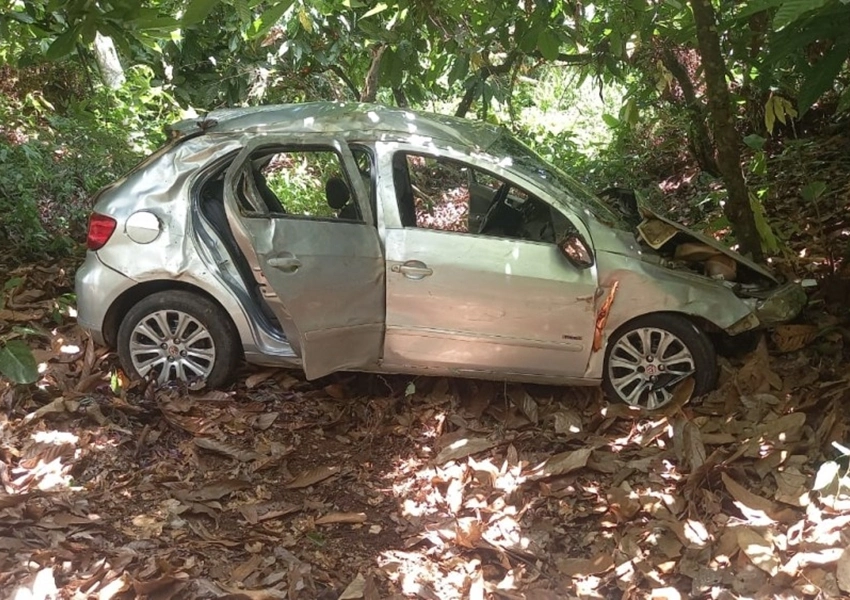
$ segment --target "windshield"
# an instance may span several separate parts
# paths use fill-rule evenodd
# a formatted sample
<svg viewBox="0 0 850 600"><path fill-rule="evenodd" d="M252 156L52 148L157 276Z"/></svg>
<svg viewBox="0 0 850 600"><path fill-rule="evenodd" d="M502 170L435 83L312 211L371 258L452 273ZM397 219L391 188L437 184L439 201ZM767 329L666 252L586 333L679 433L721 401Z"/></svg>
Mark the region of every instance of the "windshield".
<svg viewBox="0 0 850 600"><path fill-rule="evenodd" d="M509 157L513 162L512 167L520 173L533 180L542 180L563 191L568 197L567 202L571 200L589 211L592 216L605 225L621 229L628 230L628 226L619 215L613 212L596 196L586 189L583 185L561 170L547 162L527 146L515 138L509 135L502 135L488 149L488 153L498 157Z"/></svg>

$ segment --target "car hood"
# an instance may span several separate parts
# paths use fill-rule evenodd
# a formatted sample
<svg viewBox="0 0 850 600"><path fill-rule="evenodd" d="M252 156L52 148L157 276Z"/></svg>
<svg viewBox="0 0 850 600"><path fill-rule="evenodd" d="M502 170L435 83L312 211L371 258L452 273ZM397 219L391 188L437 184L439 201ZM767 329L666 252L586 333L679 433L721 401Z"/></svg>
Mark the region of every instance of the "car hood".
<svg viewBox="0 0 850 600"><path fill-rule="evenodd" d="M637 227L637 233L649 247L657 251L669 243L673 246L679 247L686 244L707 246L711 250L705 249L709 253L716 253L726 256L745 269L778 285L779 281L775 276L762 266L734 251L709 236L693 231L671 220L661 216L646 208L641 208L641 213L643 220Z"/></svg>

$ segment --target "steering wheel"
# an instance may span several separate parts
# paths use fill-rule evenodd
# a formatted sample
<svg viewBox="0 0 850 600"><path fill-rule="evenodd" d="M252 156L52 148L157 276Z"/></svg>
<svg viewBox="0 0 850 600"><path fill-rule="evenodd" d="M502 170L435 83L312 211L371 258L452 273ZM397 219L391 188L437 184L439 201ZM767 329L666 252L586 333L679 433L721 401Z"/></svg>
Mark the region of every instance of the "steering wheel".
<svg viewBox="0 0 850 600"><path fill-rule="evenodd" d="M477 233L484 235L502 206L506 206L505 204L510 188L509 184L503 183L497 190L482 220Z"/></svg>

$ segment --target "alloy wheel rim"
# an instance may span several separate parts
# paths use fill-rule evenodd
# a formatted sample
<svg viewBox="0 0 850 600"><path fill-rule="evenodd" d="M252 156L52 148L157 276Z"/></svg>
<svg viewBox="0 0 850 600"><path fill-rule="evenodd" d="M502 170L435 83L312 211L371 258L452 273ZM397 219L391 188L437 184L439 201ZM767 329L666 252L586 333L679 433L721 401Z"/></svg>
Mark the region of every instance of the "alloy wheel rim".
<svg viewBox="0 0 850 600"><path fill-rule="evenodd" d="M696 372L695 358L689 348L679 337L664 329L652 327L643 327L631 331L621 336L614 345L609 355L608 370L609 381L620 399L631 405L649 409L658 408L670 402L673 396L673 391L678 383Z"/></svg>
<svg viewBox="0 0 850 600"><path fill-rule="evenodd" d="M170 380L176 379L185 381L196 378L206 379L212 371L216 357L216 348L212 337L207 328L198 320L188 313L177 310L160 310L147 315L136 324L131 333L129 345L131 359L134 367L141 377L149 377L152 371L158 384L163 384Z"/></svg>

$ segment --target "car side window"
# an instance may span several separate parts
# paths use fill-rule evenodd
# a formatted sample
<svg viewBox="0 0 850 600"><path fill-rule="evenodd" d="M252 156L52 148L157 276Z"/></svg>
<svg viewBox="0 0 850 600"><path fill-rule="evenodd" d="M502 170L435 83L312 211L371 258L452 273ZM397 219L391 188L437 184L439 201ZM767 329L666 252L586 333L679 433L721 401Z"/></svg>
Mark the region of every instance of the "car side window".
<svg viewBox="0 0 850 600"><path fill-rule="evenodd" d="M416 154L396 153L393 162L393 178L403 226L471 234L554 243L555 235L551 206L521 188L485 171L459 161Z"/></svg>
<svg viewBox="0 0 850 600"><path fill-rule="evenodd" d="M251 155L239 180L236 195L243 208L247 205L256 205L273 217L282 215L362 221L361 211L354 197L353 189L339 155L335 150L328 148L295 149L260 148Z"/></svg>

